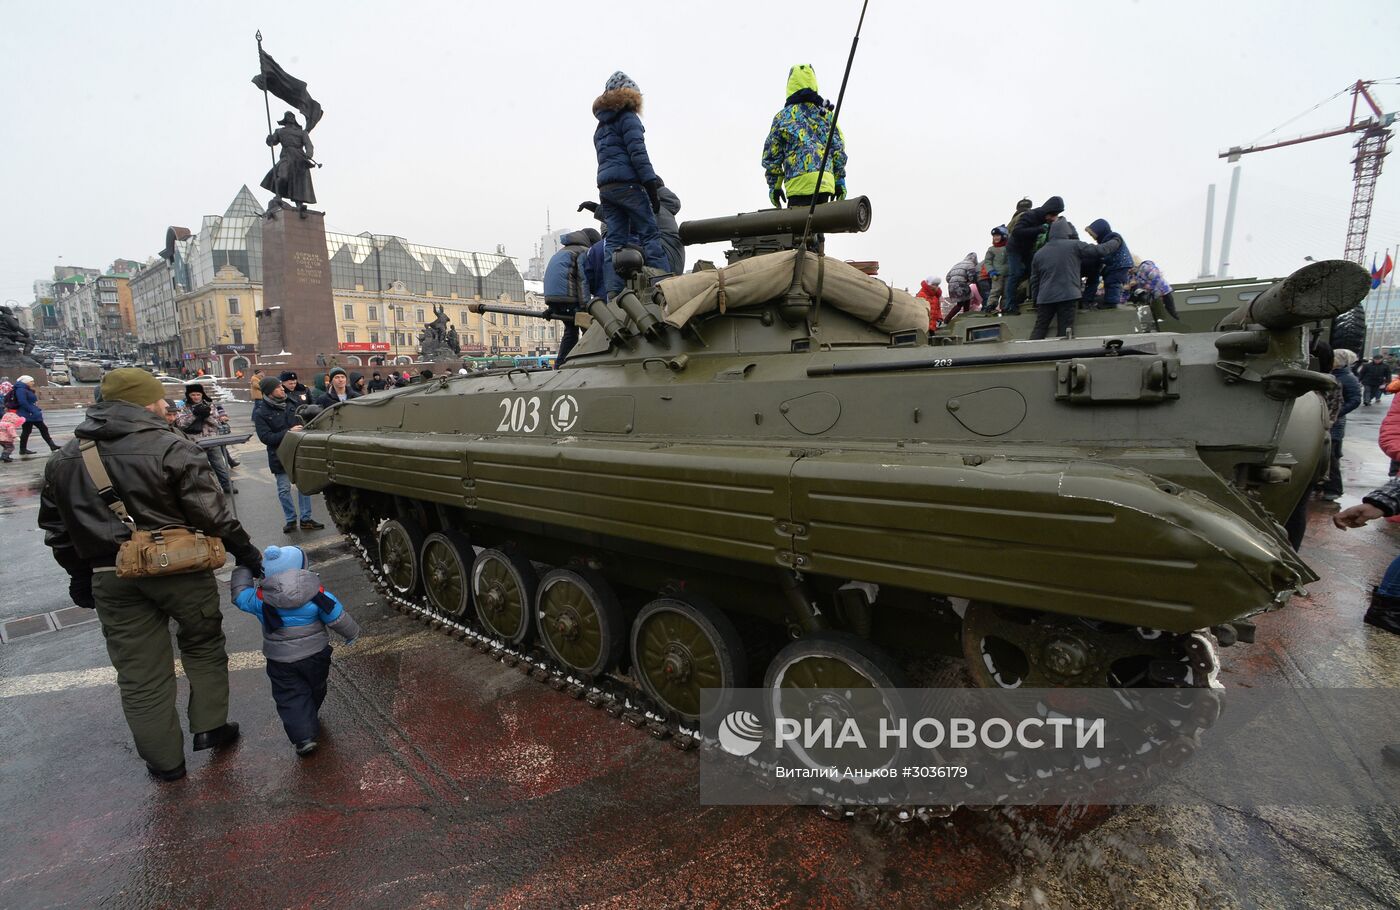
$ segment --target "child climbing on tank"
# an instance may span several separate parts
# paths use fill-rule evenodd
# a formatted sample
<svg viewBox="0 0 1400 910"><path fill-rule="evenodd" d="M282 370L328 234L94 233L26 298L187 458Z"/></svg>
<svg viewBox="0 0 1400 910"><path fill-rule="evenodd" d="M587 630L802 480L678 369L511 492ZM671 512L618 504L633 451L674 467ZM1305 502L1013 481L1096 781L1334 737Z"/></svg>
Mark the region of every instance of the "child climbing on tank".
<svg viewBox="0 0 1400 910"><path fill-rule="evenodd" d="M255 579L250 568L236 567L229 583L233 602L239 609L259 617L263 626L263 650L274 699L285 731L298 756L310 755L318 746L317 737L320 732L319 710L325 698L332 650L327 628L334 629L350 646L360 634L360 627L337 599L323 588L319 576L310 570L305 554L300 548L269 546L263 553L263 579Z"/></svg>

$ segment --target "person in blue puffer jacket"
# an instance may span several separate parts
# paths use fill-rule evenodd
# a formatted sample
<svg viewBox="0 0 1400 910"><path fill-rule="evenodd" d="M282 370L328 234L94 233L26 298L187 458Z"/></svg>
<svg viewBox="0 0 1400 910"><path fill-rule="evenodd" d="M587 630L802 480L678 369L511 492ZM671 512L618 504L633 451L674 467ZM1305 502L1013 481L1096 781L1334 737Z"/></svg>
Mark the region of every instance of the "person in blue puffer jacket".
<svg viewBox="0 0 1400 910"><path fill-rule="evenodd" d="M52 439L34 390L35 381L33 377L27 374L18 377L12 390L15 402L14 406L20 417L25 419L20 431L19 446L21 456L30 456L38 453L28 450L28 442L32 431L37 430L51 452L59 449Z"/></svg>
<svg viewBox="0 0 1400 910"><path fill-rule="evenodd" d="M304 757L315 750L320 729L319 710L325 698L332 650L327 629L334 629L350 645L360 636L360 628L336 597L325 590L317 574L309 570L304 552L297 547L267 547L262 556L263 579L258 583L251 568L235 567L229 584L234 604L243 611L259 617L263 626L263 648L274 699L285 731L297 754Z"/></svg>
<svg viewBox="0 0 1400 910"><path fill-rule="evenodd" d="M591 227L576 231L566 232L559 237L560 249L553 254L546 266L543 281L543 288L546 305L553 312L569 317L564 323L564 329L555 360L555 369L563 365L580 336L580 331L572 317L585 310L591 298L590 285L585 263L591 247L601 240L599 232Z"/></svg>
<svg viewBox="0 0 1400 910"><path fill-rule="evenodd" d="M605 225L605 272L606 294L611 298L622 289L622 280L611 266L614 250L629 245L643 249L647 266L663 271L668 270L668 261L662 244L656 216L661 205L659 191L664 184L650 162L645 143L645 130L640 118L643 100L637 83L620 70L607 79L604 92L593 103L592 109L598 123L593 137L598 164L597 181L600 195L597 216Z"/></svg>
<svg viewBox="0 0 1400 910"><path fill-rule="evenodd" d="M1085 287L1082 305L1091 308L1095 306L1098 288L1101 278L1104 288L1104 297L1101 308L1113 308L1119 306L1123 299L1123 289L1134 266L1132 254L1120 235L1113 231L1109 222L1102 218L1094 221L1086 229L1097 244L1107 243L1110 238L1118 238L1121 242L1116 252L1094 261L1085 260Z"/></svg>

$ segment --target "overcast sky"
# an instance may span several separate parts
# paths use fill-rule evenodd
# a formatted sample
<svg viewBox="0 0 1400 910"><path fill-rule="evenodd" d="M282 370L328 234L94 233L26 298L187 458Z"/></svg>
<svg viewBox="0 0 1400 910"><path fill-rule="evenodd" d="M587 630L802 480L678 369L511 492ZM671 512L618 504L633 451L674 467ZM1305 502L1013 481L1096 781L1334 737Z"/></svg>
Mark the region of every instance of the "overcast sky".
<svg viewBox="0 0 1400 910"><path fill-rule="evenodd" d="M257 189L269 162L253 32L262 29L266 49L322 102L326 116L314 132L318 205L333 230L395 234L426 244L528 257L551 211L555 230L583 226L575 204L595 195L592 103L610 72L621 67L642 86L651 160L683 202L682 220L767 206L759 155L791 63L813 63L825 95L836 97L860 2L555 3L387 2L7 3L0 45L3 198L8 209L0 251L0 298L30 302L32 280L49 275L55 262L96 267L157 252L171 223L197 228L203 215L220 213L243 183ZM1391 0L1363 2L1230 2L959 3L871 0L842 115L850 192L871 197L876 218L868 234L833 238L827 252L845 258L881 260L883 279L907 288L987 245L989 228L1009 219L1017 198L1063 195L1071 222L1109 218L1136 254L1159 261L1173 280L1191 280L1199 270L1207 184L1218 183L1217 245L1230 173L1218 150L1252 141L1356 80L1400 77L1400 8ZM1285 275L1304 260L1341 255L1351 195L1351 139L1337 138L1244 158L1231 275ZM1369 248L1400 245L1400 158L1392 158L1377 192ZM1279 137L1342 124L1350 111L1339 98L1284 128ZM1375 87L1384 110L1400 110L1400 84ZM287 106L273 99L273 120Z"/></svg>

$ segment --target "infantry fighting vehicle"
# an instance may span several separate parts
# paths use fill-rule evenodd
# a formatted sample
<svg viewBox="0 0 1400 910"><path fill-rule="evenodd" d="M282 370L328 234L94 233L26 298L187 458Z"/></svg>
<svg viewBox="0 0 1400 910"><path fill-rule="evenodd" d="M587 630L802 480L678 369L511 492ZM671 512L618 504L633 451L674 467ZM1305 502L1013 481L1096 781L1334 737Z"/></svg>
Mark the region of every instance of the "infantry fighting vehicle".
<svg viewBox="0 0 1400 910"><path fill-rule="evenodd" d="M1221 331L929 345L923 303L803 244L805 211L772 210L683 224L685 243L735 242L728 267L656 279L628 249L614 261L627 286L615 299L588 305L586 335L559 371L511 369L437 380L336 405L285 439L279 454L303 492L324 492L330 512L392 595L477 630L498 648L531 656L571 680L610 680L672 722L695 722L705 687L760 685L848 687L903 684L934 653L962 653L974 682L989 686L1208 685L1216 670L1214 642L1234 640L1236 620L1277 606L1315 576L1290 547L1278 523L1295 505L1296 478L1313 477L1324 446L1320 391L1334 380L1307 369L1302 326L1347 310L1366 292L1365 271L1350 263L1317 263L1272 287L1227 318ZM864 231L871 206L859 198L816 207L811 232Z"/></svg>

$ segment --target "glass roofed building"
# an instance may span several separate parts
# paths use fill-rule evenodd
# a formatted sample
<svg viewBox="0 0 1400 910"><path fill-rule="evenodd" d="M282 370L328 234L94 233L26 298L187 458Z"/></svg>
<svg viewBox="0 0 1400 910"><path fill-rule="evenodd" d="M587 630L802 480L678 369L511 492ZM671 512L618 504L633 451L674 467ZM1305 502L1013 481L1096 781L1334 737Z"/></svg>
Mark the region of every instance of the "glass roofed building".
<svg viewBox="0 0 1400 910"><path fill-rule="evenodd" d="M411 294L439 297L498 299L503 294L518 302L524 298L524 283L514 260L502 253L476 253L414 243L399 237L364 233L354 235L326 232L332 289L343 290L388 289L397 281ZM191 291L211 283L220 269L230 265L256 284L262 282L261 222L265 209L244 185L223 214L205 216L199 233L173 239L172 266L177 286Z"/></svg>
<svg viewBox="0 0 1400 910"><path fill-rule="evenodd" d="M171 228L167 236L167 249L170 255L173 277L177 288L187 291L199 289L213 282L220 267L232 266L251 281L262 282L261 239L261 219L264 208L244 185L222 215L205 215L198 233L192 233L180 228Z"/></svg>
<svg viewBox="0 0 1400 910"><path fill-rule="evenodd" d="M332 288L347 290L387 288L397 281L411 294L493 300L508 295L517 302L523 299L524 288L523 280L513 260L505 255L467 252L417 244L398 237L366 233L351 235L326 232Z"/></svg>
<svg viewBox="0 0 1400 910"><path fill-rule="evenodd" d="M526 287L515 261L499 248L493 253L471 252L415 243L400 237L370 233L348 234L327 231L326 244L341 352L353 361L381 357L408 360L416 351L418 334L433 317L433 305L445 305L465 353L530 353L538 344L531 334L509 325L509 331L462 308L458 302L472 300L527 302ZM189 365L217 369L215 354L229 356L225 348L237 348L236 356L256 355L256 319L240 319L239 327L220 323L226 310L235 305L230 295L236 271L259 306L263 279L261 229L265 208L244 185L222 215L205 216L198 232L171 226L162 256L168 260L176 294L181 296L179 333L187 343L181 359ZM557 342L558 326L552 323L543 331L548 341ZM189 325L186 319L208 320L208 326Z"/></svg>

